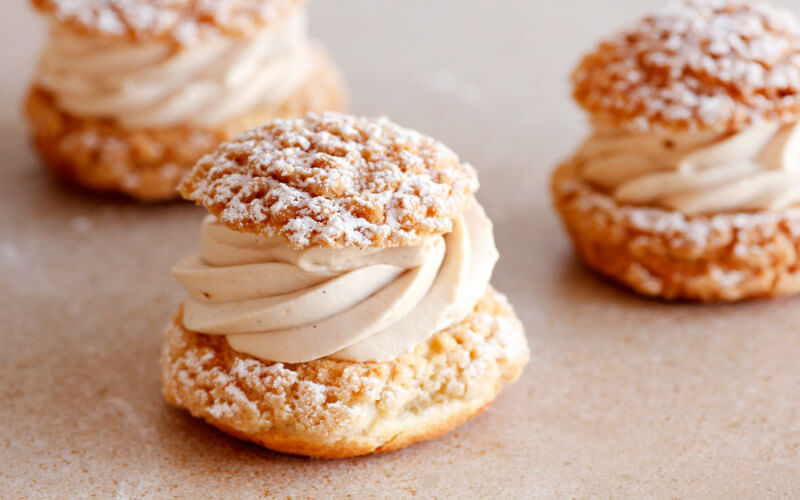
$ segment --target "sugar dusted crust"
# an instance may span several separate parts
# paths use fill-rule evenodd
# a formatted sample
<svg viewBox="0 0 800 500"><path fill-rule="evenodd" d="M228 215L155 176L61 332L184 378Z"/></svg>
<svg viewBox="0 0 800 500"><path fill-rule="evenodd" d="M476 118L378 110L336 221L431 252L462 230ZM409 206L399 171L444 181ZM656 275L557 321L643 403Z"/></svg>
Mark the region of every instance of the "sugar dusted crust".
<svg viewBox="0 0 800 500"><path fill-rule="evenodd" d="M189 45L209 36L220 34L232 36L248 36L274 21L285 13L304 4L303 0L30 0L36 8L63 24L88 35L142 41L161 39L169 40L182 45Z"/></svg>
<svg viewBox="0 0 800 500"><path fill-rule="evenodd" d="M318 69L303 86L298 87L280 108L255 109L212 130L197 128L190 125L156 129L128 129L111 120L74 116L60 109L52 97L41 88L33 87L27 96L26 109L34 144L45 164L61 178L95 191L118 193L143 201L158 201L178 198L176 187L181 179L202 156L213 151L220 143L247 129L280 116L301 116L312 110L341 109L347 107L344 85L335 67L324 52L320 50Z"/></svg>
<svg viewBox="0 0 800 500"><path fill-rule="evenodd" d="M684 299L708 302L724 302L789 295L800 292L800 208L776 212L726 213L691 217L657 208L618 205L611 197L596 190L580 180L574 163L566 163L557 169L553 178L554 201L579 255L588 266L644 295L669 299Z"/></svg>
<svg viewBox="0 0 800 500"><path fill-rule="evenodd" d="M583 59L573 74L574 98L599 121L637 131L699 129L736 130L760 120L796 121L800 115L800 23L793 13L758 1L728 0L690 0L673 3L602 43Z"/></svg>
<svg viewBox="0 0 800 500"><path fill-rule="evenodd" d="M223 337L212 337L187 331L181 325L181 310L167 330L161 359L163 392L168 401L230 434L280 452L324 458L340 458L393 450L448 432L480 411L496 397L503 385L517 379L528 359L528 349L522 326L503 296L489 289L472 314L461 323L438 334L412 352L390 362L373 363L321 360L298 364L269 363L232 351Z"/></svg>
<svg viewBox="0 0 800 500"><path fill-rule="evenodd" d="M461 163L456 155L442 144L415 131L399 127L385 119L369 119L334 113L310 114L303 119L279 120L247 132L202 159L178 187L184 197L204 206L222 222L235 230L283 237L295 248L314 246L363 248L417 245L426 235L450 233L455 218L462 210L478 186L476 173L471 166Z"/></svg>

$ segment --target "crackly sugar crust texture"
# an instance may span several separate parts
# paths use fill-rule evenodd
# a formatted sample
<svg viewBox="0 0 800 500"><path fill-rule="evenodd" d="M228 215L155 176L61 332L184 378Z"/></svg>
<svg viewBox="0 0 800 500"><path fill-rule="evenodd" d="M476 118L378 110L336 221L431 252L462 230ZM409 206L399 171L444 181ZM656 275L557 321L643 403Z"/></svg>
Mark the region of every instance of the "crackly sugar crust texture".
<svg viewBox="0 0 800 500"><path fill-rule="evenodd" d="M75 116L59 108L53 97L41 88L33 87L28 94L26 112L31 128L33 141L45 164L61 178L94 191L119 193L144 201L156 201L173 199L179 196L175 189L181 179L203 155L211 152L222 142L249 128L279 117L301 116L310 111L343 109L346 105L344 85L338 71L321 48L317 53L317 70L289 96L280 108L255 109L213 129L196 128L189 125L151 129L128 129L111 120Z"/></svg>
<svg viewBox="0 0 800 500"><path fill-rule="evenodd" d="M730 0L691 0L673 3L602 43L581 61L573 76L575 99L599 121L639 131L698 129L736 130L759 120L796 121L800 115L800 25L794 13L756 1Z"/></svg>
<svg viewBox="0 0 800 500"><path fill-rule="evenodd" d="M439 333L410 353L390 362L373 363L321 360L298 364L270 363L233 351L223 337L213 337L191 332L183 329L180 310L167 330L161 360L163 393L168 401L230 434L280 452L326 458L341 458L397 449L447 432L479 412L495 398L503 385L518 378L528 358L528 349L522 326L503 296L490 289L469 317L461 323Z"/></svg>
<svg viewBox="0 0 800 500"><path fill-rule="evenodd" d="M575 161L560 166L553 178L554 201L579 255L589 267L645 295L667 299L684 299L711 302L721 302L789 295L800 292L800 208L774 212L730 213L690 216L657 208L620 205L609 196L595 189L579 179Z"/></svg>
<svg viewBox="0 0 800 500"><path fill-rule="evenodd" d="M447 233L478 186L476 173L471 166L461 163L456 155L442 144L418 132L400 127L383 118L369 119L334 113L310 114L303 119L279 120L247 132L202 159L178 187L183 196L204 206L222 222L235 230L283 237L295 248L314 246L363 248L417 245L426 235Z"/></svg>
<svg viewBox="0 0 800 500"><path fill-rule="evenodd" d="M249 36L274 21L290 9L303 5L304 0L30 0L34 6L60 23L77 31L91 36L130 40L134 41L169 40L182 45L190 45L210 36L221 34L228 36Z"/></svg>

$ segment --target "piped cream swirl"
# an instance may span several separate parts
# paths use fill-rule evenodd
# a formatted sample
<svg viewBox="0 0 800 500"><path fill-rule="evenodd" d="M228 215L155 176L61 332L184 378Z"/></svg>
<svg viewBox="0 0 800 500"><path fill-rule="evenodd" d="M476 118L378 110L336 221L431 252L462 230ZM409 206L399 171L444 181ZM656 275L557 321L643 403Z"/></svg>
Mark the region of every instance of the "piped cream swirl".
<svg viewBox="0 0 800 500"><path fill-rule="evenodd" d="M80 34L58 23L53 23L48 44L39 62L36 81L43 88L53 94L60 108L79 116L109 118L130 127L159 127L186 124L213 127L257 107L280 107L294 89L305 80L313 69L314 46L306 37L306 11L299 7L251 38L238 38L220 35L191 46L179 46L168 41L129 42Z"/></svg>
<svg viewBox="0 0 800 500"><path fill-rule="evenodd" d="M733 134L722 134L711 132L689 132L677 134L637 134L615 129L598 127L578 152L577 158L582 179L611 194L618 202L662 207L689 215L734 210L779 210L800 203L800 124L782 126L776 123L762 123Z"/></svg>
<svg viewBox="0 0 800 500"><path fill-rule="evenodd" d="M498 256L493 240L491 223L474 199L455 223L452 233L428 237L421 246L383 249L347 249L313 248L298 250L288 247L283 240L232 231L210 215L203 221L201 254L184 258L173 267L173 273L189 294L184 306L183 319L185 328L210 335L224 335L233 349L268 361L303 362L326 357L354 361L384 361L396 358L439 331L465 319L485 292Z"/></svg>

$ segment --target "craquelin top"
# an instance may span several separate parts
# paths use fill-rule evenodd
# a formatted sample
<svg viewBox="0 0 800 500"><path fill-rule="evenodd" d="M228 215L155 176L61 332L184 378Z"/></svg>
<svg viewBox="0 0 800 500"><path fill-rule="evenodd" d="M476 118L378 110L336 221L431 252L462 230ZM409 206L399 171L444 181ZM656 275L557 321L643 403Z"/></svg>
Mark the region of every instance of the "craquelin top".
<svg viewBox="0 0 800 500"><path fill-rule="evenodd" d="M600 122L636 131L709 129L725 131L740 129L760 120L796 121L800 115L800 24L794 13L764 3L739 0L687 0L672 3L604 42L582 60L573 75L574 98Z"/></svg>
<svg viewBox="0 0 800 500"><path fill-rule="evenodd" d="M32 4L41 11L51 16L57 21L87 35L135 41L169 40L181 45L189 45L205 38L219 34L231 36L249 36L270 23L279 19L290 8L303 4L305 0L31 0Z"/></svg>
<svg viewBox="0 0 800 500"><path fill-rule="evenodd" d="M334 113L310 114L302 119L278 120L245 133L201 159L178 187L183 197L204 206L224 224L234 230L283 237L291 247L376 248L418 245L427 235L452 232L453 221L465 207L478 186L476 171L438 141L414 131L397 126L386 119L369 119Z"/></svg>

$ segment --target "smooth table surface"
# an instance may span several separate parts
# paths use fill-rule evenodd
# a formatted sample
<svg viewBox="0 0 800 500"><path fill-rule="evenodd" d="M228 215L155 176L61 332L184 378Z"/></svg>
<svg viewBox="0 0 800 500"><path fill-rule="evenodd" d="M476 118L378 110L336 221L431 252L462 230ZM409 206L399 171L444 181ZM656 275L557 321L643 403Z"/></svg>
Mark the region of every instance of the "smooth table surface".
<svg viewBox="0 0 800 500"><path fill-rule="evenodd" d="M62 186L43 174L30 150L18 109L44 30L22 1L9 2L1 19L0 130L0 498L326 498L478 498L800 498L800 298L720 306L669 304L641 299L601 281L578 264L550 206L548 172L586 134L585 118L569 100L568 70L593 41L659 1L516 1L412 0L400 1L318 0L312 4L312 32L327 44L349 78L356 113L382 114L441 139L478 168L483 182L479 197L495 223L501 258L493 283L511 299L527 329L533 356L524 376L481 415L442 438L388 454L348 460L320 461L280 455L237 441L165 404L160 396L157 363L163 328L184 294L168 272L171 263L196 248L202 209L179 203L147 206L87 196Z"/></svg>

